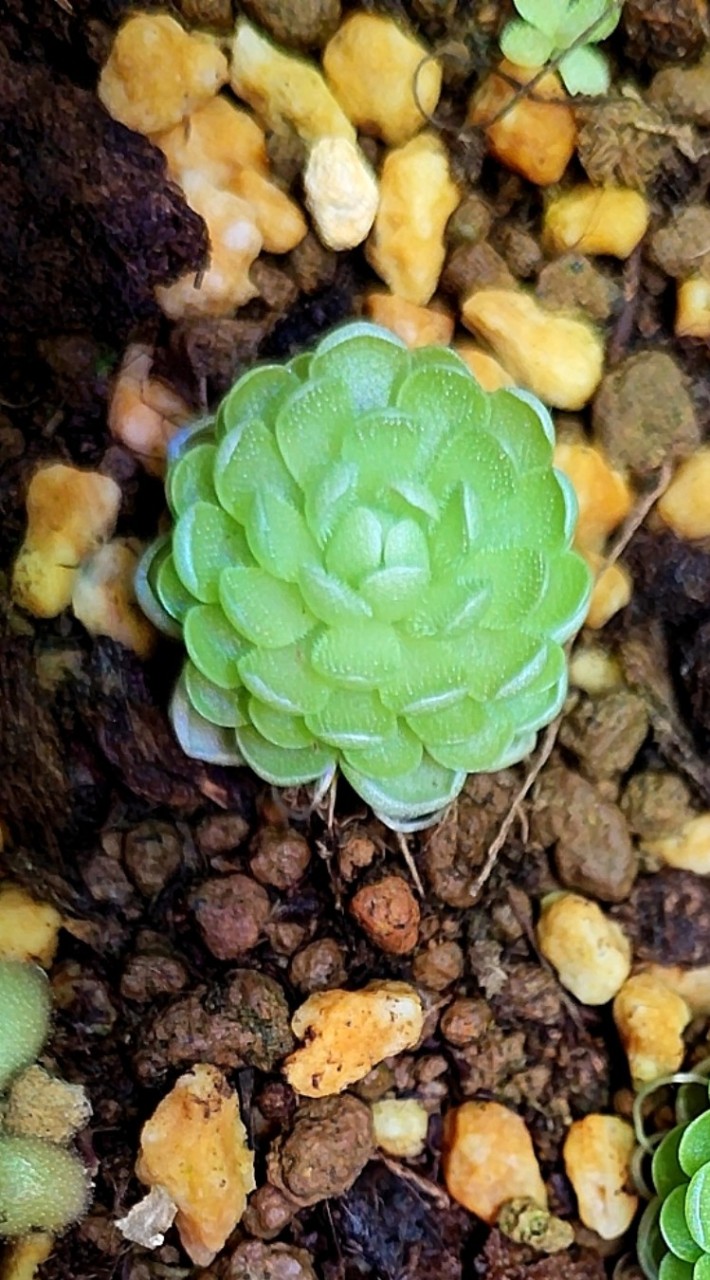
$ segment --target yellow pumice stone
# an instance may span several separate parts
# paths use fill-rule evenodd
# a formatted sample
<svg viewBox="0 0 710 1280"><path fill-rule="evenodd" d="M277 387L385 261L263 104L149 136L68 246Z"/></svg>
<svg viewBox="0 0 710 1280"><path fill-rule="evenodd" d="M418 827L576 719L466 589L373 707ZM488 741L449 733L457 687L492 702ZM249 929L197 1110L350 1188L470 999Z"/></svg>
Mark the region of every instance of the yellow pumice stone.
<svg viewBox="0 0 710 1280"><path fill-rule="evenodd" d="M656 510L661 519L681 538L691 540L710 537L710 448L701 448L681 463L675 473L667 489L658 502Z"/></svg>
<svg viewBox="0 0 710 1280"><path fill-rule="evenodd" d="M636 1140L633 1128L627 1121L612 1115L590 1114L572 1124L568 1132L563 1151L566 1171L576 1193L581 1221L605 1240L615 1239L628 1230L638 1208L638 1196L626 1190L631 1183L630 1163Z"/></svg>
<svg viewBox="0 0 710 1280"><path fill-rule="evenodd" d="M129 128L150 135L171 128L215 95L228 78L228 62L216 41L206 34L186 31L175 19L164 13L137 13L128 18L116 35L108 60L101 73L98 86L99 98L111 116Z"/></svg>
<svg viewBox="0 0 710 1280"><path fill-rule="evenodd" d="M324 69L331 88L352 123L364 132L377 136L390 145L402 145L421 129L436 108L440 94L442 74L440 64L429 56L426 47L404 31L390 17L357 11L344 21L326 47L323 56Z"/></svg>
<svg viewBox="0 0 710 1280"><path fill-rule="evenodd" d="M649 973L638 973L630 976L615 997L613 1008L614 1020L628 1059L630 1074L637 1087L679 1070L686 1052L682 1033L691 1019L690 1009L683 998L657 977Z"/></svg>
<svg viewBox="0 0 710 1280"><path fill-rule="evenodd" d="M561 254L573 250L582 254L597 254L614 256L622 260L628 258L645 235L650 217L650 206L644 195L632 189L617 187L595 187L583 183L551 201L545 212L543 231L543 246L550 253Z"/></svg>
<svg viewBox="0 0 710 1280"><path fill-rule="evenodd" d="M244 19L237 21L232 48L230 82L235 94L249 104L270 129L283 132L285 126L291 126L309 146L324 136L345 137L355 143L355 130L327 85L321 72L314 63L281 50Z"/></svg>
<svg viewBox="0 0 710 1280"><path fill-rule="evenodd" d="M516 381L553 407L573 411L582 408L591 398L602 379L604 348L600 333L593 325L575 317L546 310L530 294L510 289L486 288L474 291L463 303L462 318L466 327L489 344L495 356Z"/></svg>
<svg viewBox="0 0 710 1280"><path fill-rule="evenodd" d="M448 220L460 201L460 192L450 173L448 153L443 143L435 134L427 132L418 135L403 146L390 151L384 162L380 182L380 204L366 252L369 263L394 293L419 306L426 306L436 290L445 257L444 231Z"/></svg>

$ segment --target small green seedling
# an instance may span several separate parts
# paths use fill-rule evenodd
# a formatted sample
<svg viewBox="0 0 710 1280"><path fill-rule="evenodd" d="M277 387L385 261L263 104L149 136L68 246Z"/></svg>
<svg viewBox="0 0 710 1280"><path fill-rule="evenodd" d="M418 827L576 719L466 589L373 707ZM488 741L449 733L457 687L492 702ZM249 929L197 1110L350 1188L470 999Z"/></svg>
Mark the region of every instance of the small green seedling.
<svg viewBox="0 0 710 1280"><path fill-rule="evenodd" d="M520 17L509 22L503 30L500 43L504 56L512 62L523 67L542 68L552 59L569 94L599 95L608 91L610 80L607 58L593 46L612 34L619 21L624 0L513 0Z"/></svg>
<svg viewBox="0 0 710 1280"><path fill-rule="evenodd" d="M637 1240L638 1259L647 1280L710 1280L710 1108L708 1100L708 1081L701 1076L681 1075L660 1084L686 1081L678 1092L676 1104L676 1124L665 1133L654 1148L643 1133L640 1151L653 1149L651 1171L653 1194L640 1221Z"/></svg>
<svg viewBox="0 0 710 1280"><path fill-rule="evenodd" d="M74 1153L56 1143L28 1135L17 1136L4 1131L0 1121L0 1238L22 1236L35 1229L59 1231L81 1216L88 1203L90 1183L85 1166ZM33 1062L44 1045L49 1031L50 1007L49 983L44 972L35 964L0 959L0 1094Z"/></svg>
<svg viewBox="0 0 710 1280"><path fill-rule="evenodd" d="M257 367L241 377L220 405L214 422L202 423L176 442L165 482L175 527L149 550L139 569L136 591L149 617L186 646L187 658L171 705L172 721L184 750L197 758L225 764L247 763L263 779L283 787L328 780L338 768L361 797L391 826L425 825L459 793L468 772L497 770L523 759L534 745L536 731L557 715L566 693L565 643L585 617L590 591L590 571L570 546L578 508L571 485L552 465L553 429L546 408L526 392L485 393L455 352L440 347L410 351L387 330L358 322L329 333L313 351L286 364Z"/></svg>
<svg viewBox="0 0 710 1280"><path fill-rule="evenodd" d="M59 1232L83 1215L88 1205L90 1182L84 1165L72 1151L40 1138L28 1136L13 1136L0 1133L0 1237L22 1236L33 1230Z"/></svg>
<svg viewBox="0 0 710 1280"><path fill-rule="evenodd" d="M43 1046L49 1032L50 1006L49 984L45 974L39 966L18 961L0 960L0 1052L0 1093L4 1091L14 1075L34 1061Z"/></svg>

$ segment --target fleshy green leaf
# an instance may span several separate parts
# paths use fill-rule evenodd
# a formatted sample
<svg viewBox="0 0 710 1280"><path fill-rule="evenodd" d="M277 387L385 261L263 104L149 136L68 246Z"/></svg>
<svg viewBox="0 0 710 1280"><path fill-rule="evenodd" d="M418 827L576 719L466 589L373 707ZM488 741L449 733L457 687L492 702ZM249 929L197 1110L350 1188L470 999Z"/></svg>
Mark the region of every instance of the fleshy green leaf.
<svg viewBox="0 0 710 1280"><path fill-rule="evenodd" d="M567 14L571 0L514 0L516 9L523 20L548 36L554 37L557 31Z"/></svg>
<svg viewBox="0 0 710 1280"><path fill-rule="evenodd" d="M332 686L311 669L307 644L299 643L278 649L254 649L239 662L239 674L244 684L252 694L277 709L296 715L304 715L318 711L324 706L332 692Z"/></svg>
<svg viewBox="0 0 710 1280"><path fill-rule="evenodd" d="M241 684L238 664L248 651L249 647L241 636L237 635L219 605L197 605L188 611L184 624L184 639L189 656L202 675L222 689L235 689Z"/></svg>
<svg viewBox="0 0 710 1280"><path fill-rule="evenodd" d="M304 718L280 710L252 696L248 703L249 719L258 732L272 744L290 750L314 747L314 739L307 727Z"/></svg>
<svg viewBox="0 0 710 1280"><path fill-rule="evenodd" d="M177 573L172 554L163 557L157 571L155 581L155 590L161 604L170 616L180 623L184 621L188 609L197 602L194 596L183 585Z"/></svg>
<svg viewBox="0 0 710 1280"><path fill-rule="evenodd" d="M216 603L219 597L219 581L224 564L249 565L252 559L243 529L221 508L200 500L187 510L176 523L173 538L173 557L176 571L183 585L189 593L202 603Z"/></svg>
<svg viewBox="0 0 710 1280"><path fill-rule="evenodd" d="M565 55L558 65L559 73L568 92L572 95L598 96L608 92L611 81L608 59L601 51L589 46L578 46Z"/></svg>
<svg viewBox="0 0 710 1280"><path fill-rule="evenodd" d="M251 726L246 726L236 731L237 742L243 758L260 777L271 784L284 787L302 785L320 778L334 763L333 751L318 744L290 750L277 746L270 742Z"/></svg>
<svg viewBox="0 0 710 1280"><path fill-rule="evenodd" d="M697 1260L694 1265L692 1275L692 1280L710 1280L710 1254L704 1252Z"/></svg>
<svg viewBox="0 0 710 1280"><path fill-rule="evenodd" d="M526 391L518 388L499 390L491 395L491 424L489 430L504 448L520 474L551 465L554 442L554 429L550 414L536 398Z"/></svg>
<svg viewBox="0 0 710 1280"><path fill-rule="evenodd" d="M440 639L453 638L466 632L484 617L491 593L491 585L478 579L457 575L449 581L433 581L422 593L415 609L402 625L402 630L413 638L428 637Z"/></svg>
<svg viewBox="0 0 710 1280"><path fill-rule="evenodd" d="M693 1176L687 1189L685 1200L685 1216L690 1235L697 1245L705 1252L710 1252L710 1162L701 1166Z"/></svg>
<svg viewBox="0 0 710 1280"><path fill-rule="evenodd" d="M409 772L390 779L369 777L346 761L341 764L343 774L357 793L380 815L390 820L413 819L442 809L459 794L466 776L462 771L457 772L443 768L425 753L419 765Z"/></svg>
<svg viewBox="0 0 710 1280"><path fill-rule="evenodd" d="M378 621L368 619L329 629L315 639L312 646L311 659L313 669L324 678L346 687L377 689L399 668L402 658L401 647L394 628Z"/></svg>
<svg viewBox="0 0 710 1280"><path fill-rule="evenodd" d="M662 1260L659 1267L658 1274L659 1280L693 1280L694 1272L694 1266L676 1257L671 1253L667 1253Z"/></svg>
<svg viewBox="0 0 710 1280"><path fill-rule="evenodd" d="M487 522L481 537L481 546L497 548L525 547L538 550L561 551L568 546L576 519L576 499L567 480L558 471L542 471L530 472L520 480L512 496L501 503L496 513Z"/></svg>
<svg viewBox="0 0 710 1280"><path fill-rule="evenodd" d="M710 1110L694 1120L687 1126L680 1140L678 1147L678 1160L681 1168L687 1177L691 1177L703 1166L710 1163Z"/></svg>
<svg viewBox="0 0 710 1280"><path fill-rule="evenodd" d="M373 572L381 565L385 540L385 531L378 515L367 507L359 506L346 512L338 524L326 548L325 561L327 569L333 574L350 583L356 583L365 575Z"/></svg>
<svg viewBox="0 0 710 1280"><path fill-rule="evenodd" d="M357 470L352 464L339 461L325 471L323 475L305 489L305 506L304 511L307 525L322 548L331 536L337 524L343 517L358 501L356 485L357 479Z"/></svg>
<svg viewBox="0 0 710 1280"><path fill-rule="evenodd" d="M451 368L430 364L423 366L419 363L400 386L397 395L397 406L421 426L422 442L419 452L422 466L429 462L438 454L444 440L465 430L475 431L489 427L491 412L490 401L466 367L460 364Z"/></svg>
<svg viewBox="0 0 710 1280"><path fill-rule="evenodd" d="M316 566L306 566L299 576L299 584L304 602L317 619L330 625L336 625L372 615L372 608L354 589L341 579Z"/></svg>
<svg viewBox="0 0 710 1280"><path fill-rule="evenodd" d="M660 1232L659 1217L663 1198L659 1195L649 1202L643 1213L638 1226L636 1245L639 1262L646 1276L651 1280L658 1280L660 1263L666 1252L666 1246Z"/></svg>
<svg viewBox="0 0 710 1280"><path fill-rule="evenodd" d="M292 503L277 493L266 489L254 495L246 523L246 535L249 547L260 566L274 576L288 582L296 582L302 567L307 565L316 566L319 559L318 548L303 516Z"/></svg>
<svg viewBox="0 0 710 1280"><path fill-rule="evenodd" d="M485 708L470 698L465 696L454 703L414 713L408 714L407 722L414 732L429 746L444 746L453 741L463 741L484 728L487 718Z"/></svg>
<svg viewBox="0 0 710 1280"><path fill-rule="evenodd" d="M213 504L217 501L213 478L217 449L213 443L203 442L185 451L169 469L166 482L166 493L173 514L178 517L200 499Z"/></svg>
<svg viewBox="0 0 710 1280"><path fill-rule="evenodd" d="M443 708L464 699L468 691L468 674L466 657L455 644L447 641L423 638L402 641L402 661L399 667L381 687L381 696L384 703L398 714L410 716L420 712Z"/></svg>
<svg viewBox="0 0 710 1280"><path fill-rule="evenodd" d="M409 354L403 343L393 334L379 327L362 322L358 325L349 325L333 332L321 341L312 360L310 373L313 378L336 378L347 387L353 408L358 414L388 406L392 389L409 369Z"/></svg>
<svg viewBox="0 0 710 1280"><path fill-rule="evenodd" d="M454 569L459 577L467 553L477 548L483 525L480 504L470 485L464 482L456 485L444 502L439 520L430 529L428 540L434 579L450 578Z"/></svg>
<svg viewBox="0 0 710 1280"><path fill-rule="evenodd" d="M357 474L357 490L363 502L373 498L383 489L410 475L416 478L423 463L422 450L424 431L418 422L394 409L382 409L359 417L343 441L343 459L355 466Z"/></svg>
<svg viewBox="0 0 710 1280"><path fill-rule="evenodd" d="M216 725L199 714L191 703L186 690L184 679L180 678L172 698L169 710L170 717L177 739L185 753L192 758L215 764L230 766L237 766L244 763L236 743L233 730Z"/></svg>
<svg viewBox="0 0 710 1280"><path fill-rule="evenodd" d="M675 1187L665 1198L661 1208L659 1222L661 1233L671 1252L677 1257L689 1263L694 1263L701 1255L702 1251L691 1235L686 1222L685 1205L688 1184Z"/></svg>
<svg viewBox="0 0 710 1280"><path fill-rule="evenodd" d="M465 560L466 573L472 579L486 584L489 588L488 604L482 615L483 626L496 628L510 626L522 620L535 609L542 597L547 581L547 565L542 553L526 548L516 548L506 551L491 550L475 552Z"/></svg>
<svg viewBox="0 0 710 1280"><path fill-rule="evenodd" d="M529 611L526 621L526 628L532 632L544 633L562 644L580 628L587 614L593 583L592 575L585 561L576 552L566 551L549 558L546 585L539 603Z"/></svg>
<svg viewBox="0 0 710 1280"><path fill-rule="evenodd" d="M273 428L279 408L301 384L298 375L289 368L277 365L265 365L253 369L241 377L222 402L217 417L216 432L220 440L235 428L241 428L253 420L260 420L266 427Z"/></svg>
<svg viewBox="0 0 710 1280"><path fill-rule="evenodd" d="M235 728L248 722L245 701L242 690L236 689L227 690L216 685L206 678L188 658L182 670L186 692L190 702L199 715L214 724L226 728Z"/></svg>
<svg viewBox="0 0 710 1280"><path fill-rule="evenodd" d="M427 480L436 497L443 498L462 481L473 492L485 518L495 518L500 505L513 499L516 491L516 479L514 466L502 445L486 432L466 428L447 437L438 453L427 476Z"/></svg>
<svg viewBox="0 0 710 1280"><path fill-rule="evenodd" d="M355 770L375 780L391 778L412 772L420 766L423 754L422 743L408 727L399 721L394 733L380 743L376 743L360 748L348 748L344 750L345 761Z"/></svg>
<svg viewBox="0 0 710 1280"><path fill-rule="evenodd" d="M219 586L220 603L231 624L243 636L257 646L268 648L279 648L301 639L315 624L316 620L306 607L297 586L278 580L261 568L237 566L222 569Z"/></svg>
<svg viewBox="0 0 710 1280"><path fill-rule="evenodd" d="M561 50L568 49L578 41L583 42L577 47L582 48L588 45L600 42L613 32L619 22L622 5L616 0L571 0L567 7L567 13L559 24L555 36L557 47Z"/></svg>
<svg viewBox="0 0 710 1280"><path fill-rule="evenodd" d="M383 743L386 739L394 735L396 728L396 720L392 712L385 708L376 692L347 689L338 689L332 693L326 705L321 711L306 717L306 723L314 736L340 749L362 748Z"/></svg>
<svg viewBox="0 0 710 1280"><path fill-rule="evenodd" d="M299 502L299 492L284 462L272 432L260 421L251 421L243 427L235 427L222 441L219 447L215 464L215 487L222 507L235 519L243 523L247 519L254 494L267 487L295 505Z"/></svg>
<svg viewBox="0 0 710 1280"><path fill-rule="evenodd" d="M157 593L157 577L161 567L170 553L170 538L166 536L157 539L148 547L141 557L136 568L134 586L137 601L143 612L156 628L171 639L179 640L182 634L180 625L162 603Z"/></svg>
<svg viewBox="0 0 710 1280"><path fill-rule="evenodd" d="M353 418L353 409L347 387L336 379L323 377L317 381L305 383L289 400L278 416L276 422L276 436L281 454L288 470L299 486L304 487L315 482L326 470L340 459L345 437Z"/></svg>
<svg viewBox="0 0 710 1280"><path fill-rule="evenodd" d="M688 1183L688 1175L681 1169L678 1157L678 1148L685 1129L685 1125L679 1124L667 1132L653 1154L651 1169L653 1184L659 1196L665 1198L675 1188ZM707 1107L707 1094L704 1102Z"/></svg>
<svg viewBox="0 0 710 1280"><path fill-rule="evenodd" d="M555 47L553 38L527 22L514 19L508 23L501 34L500 45L503 54L510 62L523 67L538 68L543 67L549 60Z"/></svg>
<svg viewBox="0 0 710 1280"><path fill-rule="evenodd" d="M527 689L544 668L547 658L547 643L543 640L516 630L486 630L478 628L469 636L464 636L459 643L459 651L463 662L467 654L468 689L474 699L485 703L494 698L511 696Z"/></svg>

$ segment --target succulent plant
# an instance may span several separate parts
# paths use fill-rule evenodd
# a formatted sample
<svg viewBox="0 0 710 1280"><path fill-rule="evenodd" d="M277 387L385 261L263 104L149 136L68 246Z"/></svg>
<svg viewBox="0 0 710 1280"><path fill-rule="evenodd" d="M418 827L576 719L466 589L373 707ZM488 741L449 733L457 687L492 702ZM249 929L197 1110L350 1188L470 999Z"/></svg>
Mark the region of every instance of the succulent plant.
<svg viewBox="0 0 710 1280"><path fill-rule="evenodd" d="M577 507L569 481L552 467L553 429L546 409L525 391L484 392L459 356L444 347L410 351L387 330L356 322L329 333L314 350L285 364L256 367L241 377L219 406L215 420L194 426L174 442L165 485L175 527L150 548L138 571L137 595L153 621L184 643L188 655L171 704L173 726L186 752L219 763L248 763L261 778L284 787L331 777L337 766L355 790L389 824L424 823L458 794L468 772L498 770L528 755L538 729L557 715L566 692L565 640L581 625L589 598L590 572L570 546Z"/></svg>
<svg viewBox="0 0 710 1280"><path fill-rule="evenodd" d="M610 80L608 64L604 55L592 46L609 36L618 25L624 0L513 0L520 17L505 25L501 37L501 49L507 59L521 66L540 68L553 58L567 90L572 94L596 95L608 91Z"/></svg>
<svg viewBox="0 0 710 1280"><path fill-rule="evenodd" d="M638 1155L652 1152L651 1175L654 1193L639 1223L637 1246L639 1263L647 1280L710 1280L710 1109L707 1078L699 1073L710 1067L707 1061L693 1073L681 1074L659 1084L683 1083L676 1097L676 1124L665 1133L654 1148L644 1136ZM649 1088L639 1098L647 1096Z"/></svg>
<svg viewBox="0 0 710 1280"><path fill-rule="evenodd" d="M33 1229L60 1230L80 1216L88 1204L89 1180L84 1164L74 1153L54 1143L28 1134L16 1135L3 1131L7 1119L0 1099L0 1237L23 1236ZM0 960L0 1093L36 1058L49 1033L50 1007L50 987L45 972L35 964L12 960Z"/></svg>

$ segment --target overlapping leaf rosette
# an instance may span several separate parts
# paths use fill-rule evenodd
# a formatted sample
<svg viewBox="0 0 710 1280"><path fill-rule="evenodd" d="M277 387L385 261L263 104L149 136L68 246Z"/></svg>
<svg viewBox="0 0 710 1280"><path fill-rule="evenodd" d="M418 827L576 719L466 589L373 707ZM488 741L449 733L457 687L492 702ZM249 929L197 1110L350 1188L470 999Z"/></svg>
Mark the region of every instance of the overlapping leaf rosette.
<svg viewBox="0 0 710 1280"><path fill-rule="evenodd" d="M676 1124L655 1140L644 1137L637 1155L652 1154L651 1177L654 1193L640 1221L637 1240L638 1258L643 1274L650 1280L710 1280L710 1116L707 1073L710 1069L709 1059L688 1073L682 1073L654 1083L636 1102L660 1086L681 1083L675 1103Z"/></svg>
<svg viewBox="0 0 710 1280"><path fill-rule="evenodd" d="M552 467L553 429L545 407L525 392L485 393L457 355L444 347L410 351L387 330L356 322L331 333L311 352L283 365L258 366L240 378L219 407L215 421L186 432L174 443L165 485L175 527L151 548L139 571L139 599L155 622L185 645L187 656L170 711L183 749L204 761L247 764L264 779L283 788L327 778L337 770L389 825L425 824L459 793L468 772L498 770L528 755L538 729L556 716L566 693L564 641L582 624L591 585L586 564L570 547L577 507L569 482Z"/></svg>

